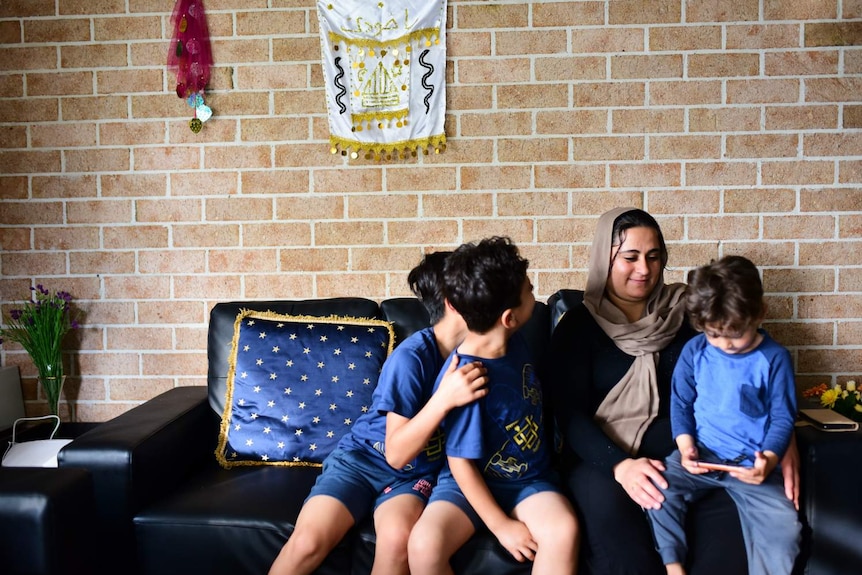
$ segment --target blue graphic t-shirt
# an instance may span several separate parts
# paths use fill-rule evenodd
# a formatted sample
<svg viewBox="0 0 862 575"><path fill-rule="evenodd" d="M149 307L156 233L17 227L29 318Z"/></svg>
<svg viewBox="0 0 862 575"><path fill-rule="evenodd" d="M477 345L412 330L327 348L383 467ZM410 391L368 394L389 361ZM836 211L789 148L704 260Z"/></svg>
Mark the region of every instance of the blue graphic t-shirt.
<svg viewBox="0 0 862 575"><path fill-rule="evenodd" d="M489 391L487 396L466 406L452 410L444 422L447 455L475 460L487 480L526 480L544 476L549 468L549 455L544 439L542 397L540 384L533 367L526 342L521 334L515 333L508 342L506 355L500 358L490 359L458 354L460 365L478 360L488 369ZM439 375L435 390L441 379Z"/></svg>
<svg viewBox="0 0 862 575"><path fill-rule="evenodd" d="M360 449L368 451L378 457L381 464L391 470L385 460L386 417L389 411L408 418L414 417L431 397L436 378L445 363L437 345L433 329L429 327L414 333L397 346L384 364L376 387L373 393L371 409L356 420L353 429L340 440L338 447L346 449ZM413 461L399 471L399 475L409 477L438 472L444 460L442 433L438 431Z"/></svg>

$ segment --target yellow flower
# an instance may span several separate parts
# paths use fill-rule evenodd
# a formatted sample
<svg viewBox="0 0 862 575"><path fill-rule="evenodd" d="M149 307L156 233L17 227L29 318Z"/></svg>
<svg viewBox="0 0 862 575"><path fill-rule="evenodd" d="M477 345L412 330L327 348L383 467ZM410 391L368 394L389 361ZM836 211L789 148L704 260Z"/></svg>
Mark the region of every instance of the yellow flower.
<svg viewBox="0 0 862 575"><path fill-rule="evenodd" d="M846 382L845 386L848 391L852 392L856 391L856 384L855 380L851 380L847 382Z"/></svg>
<svg viewBox="0 0 862 575"><path fill-rule="evenodd" d="M862 413L862 404L858 404L854 405L854 410L858 412Z"/></svg>
<svg viewBox="0 0 862 575"><path fill-rule="evenodd" d="M840 394L840 390L832 388L823 392L820 398L821 405L825 407L833 408Z"/></svg>

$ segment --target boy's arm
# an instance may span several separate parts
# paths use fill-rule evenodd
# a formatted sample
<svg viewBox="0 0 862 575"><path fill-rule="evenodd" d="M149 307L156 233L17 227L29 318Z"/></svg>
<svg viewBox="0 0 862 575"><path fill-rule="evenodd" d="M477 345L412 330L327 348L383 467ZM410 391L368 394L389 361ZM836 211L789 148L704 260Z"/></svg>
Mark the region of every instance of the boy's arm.
<svg viewBox="0 0 862 575"><path fill-rule="evenodd" d="M706 473L710 470L698 466L699 454L696 444L696 421L694 415L694 402L697 396L696 383L694 375L693 356L694 344L685 346L675 366L672 378L670 410L672 433L680 454L680 462L684 469L693 474L701 474Z"/></svg>
<svg viewBox="0 0 862 575"><path fill-rule="evenodd" d="M458 356L454 354L442 377L440 385L425 405L411 419L391 411L387 413L386 424L385 454L387 463L395 469L401 469L416 457L436 431L447 414L453 408L468 404L487 394L486 369L478 362L470 362L458 368Z"/></svg>
<svg viewBox="0 0 862 575"><path fill-rule="evenodd" d="M795 382L791 358L788 351L782 348L773 361L770 371L770 397L768 398L769 420L762 446L764 453L770 452L775 454L775 464L784 455L794 431L795 417L797 412Z"/></svg>
<svg viewBox="0 0 862 575"><path fill-rule="evenodd" d="M761 484L779 463L786 451L794 431L794 423L796 411L795 384L791 359L788 351L782 348L773 361L770 370L770 395L768 399L769 423L763 440L762 451L755 452L755 462L753 467L742 472L731 474L746 483Z"/></svg>
<svg viewBox="0 0 862 575"><path fill-rule="evenodd" d="M696 425L693 405L697 395L693 363L693 347L692 340L685 345L675 366L672 377L670 408L670 414L672 433L675 440L682 435L689 435L693 441L696 437Z"/></svg>
<svg viewBox="0 0 862 575"><path fill-rule="evenodd" d="M517 561L533 560L538 547L529 530L525 524L508 516L497 503L487 486L481 473L472 460L449 456L448 461L452 474L467 500L488 528Z"/></svg>

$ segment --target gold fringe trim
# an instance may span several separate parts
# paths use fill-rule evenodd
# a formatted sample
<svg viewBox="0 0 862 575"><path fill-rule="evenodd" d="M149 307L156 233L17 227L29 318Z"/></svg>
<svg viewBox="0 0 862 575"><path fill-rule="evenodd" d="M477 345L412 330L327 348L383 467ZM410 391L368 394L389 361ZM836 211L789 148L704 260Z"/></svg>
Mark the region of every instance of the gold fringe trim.
<svg viewBox="0 0 862 575"><path fill-rule="evenodd" d="M409 113L409 108L403 108L403 109L392 111L375 111L351 114L351 120L354 126L363 123L378 122L396 120L401 120L407 117Z"/></svg>
<svg viewBox="0 0 862 575"><path fill-rule="evenodd" d="M430 137L386 143L372 142L361 142L336 136L330 136L330 154L336 154L340 152L342 156L348 156L352 159L357 159L364 150L366 159L387 160L405 158L409 155L416 156L419 149L424 149L426 156L433 148L433 153L438 154L446 150L446 135L441 133Z"/></svg>
<svg viewBox="0 0 862 575"><path fill-rule="evenodd" d="M386 357L390 356L394 348L395 338L393 323L385 320L379 319L332 315L326 316L292 315L279 313L268 310L264 311L251 310L243 308L238 313L235 322L229 358L229 367L226 385L225 405L221 420L218 443L215 453L218 463L225 469L240 466L273 465L280 466L315 467L322 467L322 463L303 461L272 461L230 460L225 457L231 419L233 395L240 327L244 319L249 318L293 322L310 323L308 322L334 324L345 323L381 327L388 329L389 341Z"/></svg>
<svg viewBox="0 0 862 575"><path fill-rule="evenodd" d="M335 43L339 43L343 42L348 45L357 46L368 48L389 47L396 47L403 44L418 40L435 38L439 41L439 27L434 27L415 30L403 36L385 41L381 41L368 38L350 38L333 31L328 32L328 36L331 41Z"/></svg>

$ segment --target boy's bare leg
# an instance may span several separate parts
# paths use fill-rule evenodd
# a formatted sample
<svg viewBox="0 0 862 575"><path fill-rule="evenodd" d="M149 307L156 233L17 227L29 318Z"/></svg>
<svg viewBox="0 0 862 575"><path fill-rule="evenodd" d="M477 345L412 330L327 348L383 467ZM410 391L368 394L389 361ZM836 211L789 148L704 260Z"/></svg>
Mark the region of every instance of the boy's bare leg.
<svg viewBox="0 0 862 575"><path fill-rule="evenodd" d="M665 565L666 569L668 575L685 575L685 571L683 565L680 563L673 563Z"/></svg>
<svg viewBox="0 0 862 575"><path fill-rule="evenodd" d="M304 504L297 519L293 533L283 547L270 569L269 575L308 575L321 564L332 549L338 544L345 534L354 525L354 519L343 503L331 496L319 495L311 498Z"/></svg>
<svg viewBox="0 0 862 575"><path fill-rule="evenodd" d="M392 498L379 505L374 514L374 521L376 537L375 552L371 575L406 575L410 573L408 563L408 542L411 531L419 518L425 506L424 501L419 497L405 493Z"/></svg>
<svg viewBox="0 0 862 575"><path fill-rule="evenodd" d="M568 500L561 494L553 492L541 492L530 496L519 503L511 514L526 525L539 548L534 558L532 575L548 575L552 574L575 575L577 567L580 534L575 514Z"/></svg>
<svg viewBox="0 0 862 575"><path fill-rule="evenodd" d="M446 501L435 501L427 506L412 531L408 547L408 555L411 575L452 575L453 571L449 561L451 557L475 532L472 522L457 506Z"/></svg>

